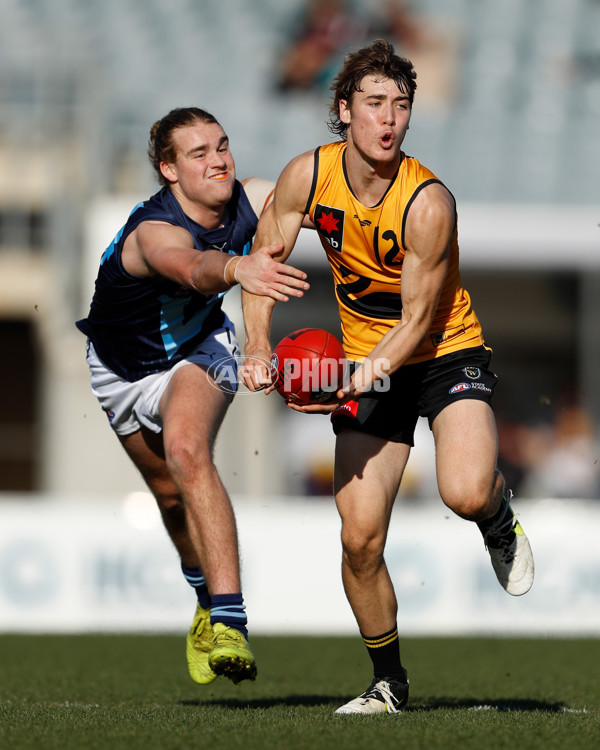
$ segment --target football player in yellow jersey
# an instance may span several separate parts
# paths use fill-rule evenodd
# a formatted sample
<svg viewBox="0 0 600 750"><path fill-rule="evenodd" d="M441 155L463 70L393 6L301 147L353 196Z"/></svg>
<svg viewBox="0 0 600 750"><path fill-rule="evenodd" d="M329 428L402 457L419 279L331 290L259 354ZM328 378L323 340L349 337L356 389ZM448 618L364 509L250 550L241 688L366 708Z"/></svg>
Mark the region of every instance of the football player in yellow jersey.
<svg viewBox="0 0 600 750"><path fill-rule="evenodd" d="M497 433L490 403L497 378L489 368L490 355L458 271L457 217L454 197L434 175L402 152L401 146L409 126L417 78L410 61L397 56L389 43L381 40L348 56L334 82L330 126L342 141L295 157L279 177L272 205L260 220L255 247L283 241L282 261L289 257L306 213L313 220L332 268L347 357L354 361L353 375L330 403L291 408L308 413L331 412L336 439L334 491L342 523L342 577L346 593L373 664L373 681L363 694L339 708L337 713L397 712L408 700L408 679L399 654L396 595L384 559L384 547L392 509L413 442L414 429L419 416L427 417L435 440L437 481L442 501L460 517L478 523L500 584L512 595L525 594L533 584L534 566L530 545L509 504L510 494L497 467ZM269 362L271 352L269 334L273 300L243 292L247 355ZM248 388L272 390L267 366L241 375Z"/></svg>

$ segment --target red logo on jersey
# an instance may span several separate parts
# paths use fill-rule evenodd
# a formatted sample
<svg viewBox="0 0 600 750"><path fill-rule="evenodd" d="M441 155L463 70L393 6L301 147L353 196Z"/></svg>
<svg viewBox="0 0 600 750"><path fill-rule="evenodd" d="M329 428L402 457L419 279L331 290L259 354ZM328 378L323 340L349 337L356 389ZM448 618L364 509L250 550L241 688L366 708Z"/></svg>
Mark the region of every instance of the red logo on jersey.
<svg viewBox="0 0 600 750"><path fill-rule="evenodd" d="M325 242L332 248L341 253L342 251L345 212L338 208L327 206L317 203L314 210L313 219L320 237Z"/></svg>
<svg viewBox="0 0 600 750"><path fill-rule="evenodd" d="M329 234L338 229L339 219L334 219L332 212L329 213L323 212L321 216L317 219L320 226L321 230L325 231Z"/></svg>

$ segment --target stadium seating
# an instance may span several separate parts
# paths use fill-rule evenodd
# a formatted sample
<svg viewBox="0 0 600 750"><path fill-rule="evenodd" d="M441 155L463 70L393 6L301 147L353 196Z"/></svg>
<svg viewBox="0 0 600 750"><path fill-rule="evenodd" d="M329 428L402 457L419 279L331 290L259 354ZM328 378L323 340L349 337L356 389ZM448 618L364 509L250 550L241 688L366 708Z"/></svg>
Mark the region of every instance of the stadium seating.
<svg viewBox="0 0 600 750"><path fill-rule="evenodd" d="M223 0L55 0L3 0L0 27L0 137L3 142L41 134L50 140L63 137L67 127L75 138L83 139L90 120L97 123L92 149L107 149L106 162L88 186L97 191L118 189L119 162L142 154L150 123L172 106L194 103L215 111L231 135L244 174L258 173L273 177L295 152L329 136L323 124L327 112L323 96L278 96L273 85L277 57L291 34L290 21L301 2ZM596 174L589 166L589 150L597 154L595 127L600 110L599 58L600 4L585 0L461 0L425 0L414 6L435 24L453 24L463 40L456 92L450 110L437 115L419 112L418 96L408 147L452 184L457 196L466 199L545 201L597 203L600 189ZM568 159L555 157L562 146L570 148ZM152 175L142 170L136 179L148 183Z"/></svg>
<svg viewBox="0 0 600 750"><path fill-rule="evenodd" d="M86 207L95 197L110 193L145 194L157 185L145 155L149 126L172 107L198 105L216 114L230 136L240 177L255 175L275 179L290 157L332 138L326 127L328 90L283 93L276 87L279 61L294 35L305 0L51 0L3 0L0 12L0 251L48 250L69 280L80 263L82 224ZM427 76L421 76L406 151L417 156L445 182L460 202L598 205L600 199L598 122L600 118L600 3L590 0L421 0L412 6L429 28L454 35L451 91L439 108L428 107ZM348 0L363 17L378 2ZM73 311L78 305L76 280L65 293Z"/></svg>

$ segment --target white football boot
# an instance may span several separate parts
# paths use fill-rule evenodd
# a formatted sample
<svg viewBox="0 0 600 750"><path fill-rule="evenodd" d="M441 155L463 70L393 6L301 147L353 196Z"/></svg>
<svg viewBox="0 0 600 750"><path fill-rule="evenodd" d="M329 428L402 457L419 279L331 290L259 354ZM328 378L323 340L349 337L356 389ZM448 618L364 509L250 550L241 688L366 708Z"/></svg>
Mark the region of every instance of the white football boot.
<svg viewBox="0 0 600 750"><path fill-rule="evenodd" d="M500 583L507 592L514 596L519 596L528 592L533 584L535 569L532 551L528 540L509 503L513 493L509 493L509 500L503 500L507 507L507 513L502 520L485 531L484 536L484 543L490 555L493 568Z"/></svg>
<svg viewBox="0 0 600 750"><path fill-rule="evenodd" d="M338 714L365 714L388 713L398 713L407 702L409 688L408 683L404 683L394 680L389 680L374 678L370 686L363 694L343 705L334 712Z"/></svg>

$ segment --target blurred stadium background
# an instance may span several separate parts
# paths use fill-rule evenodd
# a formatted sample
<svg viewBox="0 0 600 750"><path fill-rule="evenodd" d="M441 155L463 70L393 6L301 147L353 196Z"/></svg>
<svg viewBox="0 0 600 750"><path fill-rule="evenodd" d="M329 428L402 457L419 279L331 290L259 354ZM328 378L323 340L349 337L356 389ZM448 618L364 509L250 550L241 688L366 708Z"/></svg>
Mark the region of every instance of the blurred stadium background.
<svg viewBox="0 0 600 750"><path fill-rule="evenodd" d="M572 612L557 630L592 630L600 624L591 604L600 594L600 558L594 550L599 528L600 310L600 1L592 0L422 0L414 3L354 0L3 0L0 9L0 346L2 353L0 401L0 630L45 625L51 629L101 626L136 628L141 618L129 607L134 600L151 627L172 627L180 613L165 592L184 602L173 558L137 474L128 464L89 391L83 339L73 325L87 310L98 260L133 205L157 189L145 152L150 125L174 106L199 105L215 114L229 134L240 178L254 175L274 179L292 156L331 139L326 127L329 83L346 51L383 35L416 64L419 84L410 131L404 147L439 175L458 199L463 277L480 317L501 378L496 397L502 464L525 518L537 523L540 575L530 609L516 629L545 629L552 603L561 602ZM230 412L216 448L219 466L237 507L243 544L247 540L246 589L254 594L252 576L274 573L264 539L278 539L277 566L292 590L299 591L291 566L306 560L307 536L327 558L325 601L344 614L330 617L329 629L353 628L337 578L337 522L330 495L333 442L326 418L289 414L279 398L240 394ZM398 574L416 609L406 623L420 633L448 603L447 593L428 599L417 597L423 570L406 571L405 559L431 561L437 545L460 546L440 528L425 548L419 535L445 519L434 484L431 437L422 425L398 506ZM272 338L309 324L338 331L327 269L315 239L303 233L293 261L311 274L311 299L278 306ZM499 603L491 594L490 610L456 597L457 613L436 623L451 630L487 627ZM325 24L320 35L334 40L319 59L301 53L318 19ZM576 519L574 538L591 540L585 561L563 541L560 528ZM567 571L554 568L557 544L573 563ZM240 326L239 295L231 291L227 308ZM496 627L509 628L519 610L511 601L505 618ZM486 573L476 573L470 594L487 588ZM438 588L447 557L428 571ZM478 541L469 537L477 564L484 558ZM105 607L85 616L94 601ZM316 575L326 567L317 554Z"/></svg>

